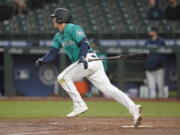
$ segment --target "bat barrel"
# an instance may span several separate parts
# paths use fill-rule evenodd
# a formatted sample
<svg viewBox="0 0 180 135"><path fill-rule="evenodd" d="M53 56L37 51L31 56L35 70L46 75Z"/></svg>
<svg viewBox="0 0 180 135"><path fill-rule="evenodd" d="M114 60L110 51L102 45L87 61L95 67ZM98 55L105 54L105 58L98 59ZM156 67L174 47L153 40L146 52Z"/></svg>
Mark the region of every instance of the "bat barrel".
<svg viewBox="0 0 180 135"><path fill-rule="evenodd" d="M94 61L105 60L121 59L133 59L131 58L136 59L141 58L145 58L149 56L149 53L145 53L147 52L143 53L140 53L128 54L116 56L110 57L104 57L100 58L88 59L88 62Z"/></svg>

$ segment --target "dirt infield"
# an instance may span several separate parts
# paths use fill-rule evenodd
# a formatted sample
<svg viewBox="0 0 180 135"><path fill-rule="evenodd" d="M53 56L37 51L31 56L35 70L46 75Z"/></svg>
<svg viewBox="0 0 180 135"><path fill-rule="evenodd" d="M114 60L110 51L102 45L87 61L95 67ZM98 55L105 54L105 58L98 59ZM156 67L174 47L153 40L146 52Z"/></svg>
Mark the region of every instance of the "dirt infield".
<svg viewBox="0 0 180 135"><path fill-rule="evenodd" d="M180 133L180 118L145 118L143 121L142 126L146 126L145 127L137 128L138 129L130 128L125 128L121 126L127 126L132 125L132 119L128 118L69 118L54 118L52 119L0 119L0 135L179 135Z"/></svg>
<svg viewBox="0 0 180 135"><path fill-rule="evenodd" d="M127 127L132 125L132 119L128 118L46 118L44 119L0 119L0 135L180 135L180 118L144 118L143 121L142 126L145 126L136 129L131 127ZM45 98L28 98L15 97L11 98L0 98L0 101L5 100L14 100L16 101L21 100L25 101L38 100L51 100L49 101L58 100L62 101L71 100L68 98L51 97ZM136 99L136 101L151 101L158 102L156 101L171 102L180 102L180 100L178 99L148 100L140 99ZM104 98L91 98L85 100L89 101L111 101Z"/></svg>

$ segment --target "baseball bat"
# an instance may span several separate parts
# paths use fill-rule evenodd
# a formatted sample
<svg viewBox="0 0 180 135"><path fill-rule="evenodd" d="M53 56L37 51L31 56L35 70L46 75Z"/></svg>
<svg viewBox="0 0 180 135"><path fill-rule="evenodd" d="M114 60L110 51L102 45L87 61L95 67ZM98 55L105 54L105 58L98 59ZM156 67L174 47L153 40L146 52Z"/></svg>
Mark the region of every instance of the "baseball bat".
<svg viewBox="0 0 180 135"><path fill-rule="evenodd" d="M123 59L134 59L143 58L147 58L149 55L150 54L145 52L143 53L138 53L126 54L117 56L107 57L96 58L92 59L88 59L88 62L96 61L103 60L108 60Z"/></svg>

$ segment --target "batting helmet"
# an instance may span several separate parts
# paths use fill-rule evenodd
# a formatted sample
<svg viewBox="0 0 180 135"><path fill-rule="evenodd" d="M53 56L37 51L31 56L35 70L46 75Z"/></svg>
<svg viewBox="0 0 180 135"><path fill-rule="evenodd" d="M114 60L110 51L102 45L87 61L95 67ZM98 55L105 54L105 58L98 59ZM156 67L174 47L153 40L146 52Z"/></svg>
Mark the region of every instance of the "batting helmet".
<svg viewBox="0 0 180 135"><path fill-rule="evenodd" d="M56 22L61 24L62 23L70 23L71 21L71 15L69 10L65 8L59 8L55 9L54 13L49 16L56 18Z"/></svg>

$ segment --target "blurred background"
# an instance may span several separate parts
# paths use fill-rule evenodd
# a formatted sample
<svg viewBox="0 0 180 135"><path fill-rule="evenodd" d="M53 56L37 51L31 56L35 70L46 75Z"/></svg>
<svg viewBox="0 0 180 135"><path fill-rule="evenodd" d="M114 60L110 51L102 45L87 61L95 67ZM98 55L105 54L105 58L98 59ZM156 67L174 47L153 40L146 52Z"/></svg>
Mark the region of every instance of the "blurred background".
<svg viewBox="0 0 180 135"><path fill-rule="evenodd" d="M92 46L100 57L111 56L130 53L146 52L150 52L151 55L146 59L121 60L103 61L104 67L107 74L113 84L127 93L130 97L137 98L180 98L180 4L180 0L0 0L0 97L21 96L68 96L58 84L56 80L57 75L66 67L71 63L62 50L59 52L59 56L53 62L45 64L36 69L34 65L36 59L44 55L48 50L51 45L51 41L54 35L57 31L52 27L50 15L56 8L62 7L67 8L71 11L73 19L73 23L81 25L88 36ZM76 87L81 94L86 97L105 96L90 84L86 79L75 82Z"/></svg>

